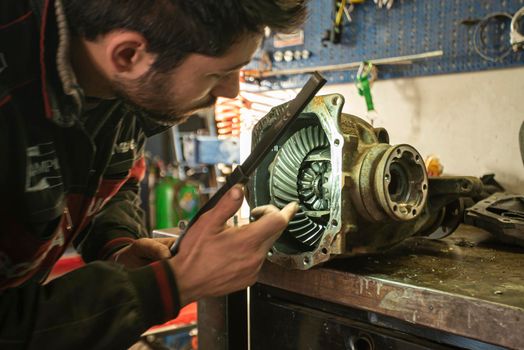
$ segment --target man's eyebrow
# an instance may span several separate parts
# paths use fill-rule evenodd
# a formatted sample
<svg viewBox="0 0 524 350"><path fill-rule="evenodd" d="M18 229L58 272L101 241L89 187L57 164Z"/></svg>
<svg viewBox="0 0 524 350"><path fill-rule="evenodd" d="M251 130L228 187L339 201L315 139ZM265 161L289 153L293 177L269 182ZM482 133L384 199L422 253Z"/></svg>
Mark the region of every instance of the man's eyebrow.
<svg viewBox="0 0 524 350"><path fill-rule="evenodd" d="M224 73L233 71L241 68L247 65L250 61L251 60L248 60L246 61L231 67L224 69L221 70L221 72L225 72Z"/></svg>

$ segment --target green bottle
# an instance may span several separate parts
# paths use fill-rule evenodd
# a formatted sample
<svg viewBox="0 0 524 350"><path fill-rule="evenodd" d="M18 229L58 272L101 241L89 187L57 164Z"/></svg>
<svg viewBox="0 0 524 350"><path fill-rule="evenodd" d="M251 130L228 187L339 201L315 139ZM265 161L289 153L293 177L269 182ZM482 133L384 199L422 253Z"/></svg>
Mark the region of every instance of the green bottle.
<svg viewBox="0 0 524 350"><path fill-rule="evenodd" d="M175 227L178 223L179 219L178 215L174 207L175 193L175 187L179 180L170 176L166 176L160 180L155 189L155 201L156 223L156 228L159 229Z"/></svg>

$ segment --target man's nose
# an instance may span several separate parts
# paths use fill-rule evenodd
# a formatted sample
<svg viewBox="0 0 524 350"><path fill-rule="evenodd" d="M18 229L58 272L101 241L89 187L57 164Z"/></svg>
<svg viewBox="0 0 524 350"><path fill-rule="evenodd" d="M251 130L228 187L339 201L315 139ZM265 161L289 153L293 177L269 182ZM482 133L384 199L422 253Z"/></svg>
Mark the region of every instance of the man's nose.
<svg viewBox="0 0 524 350"><path fill-rule="evenodd" d="M220 81L218 85L215 86L212 91L212 96L216 97L235 98L239 93L239 72L229 74Z"/></svg>

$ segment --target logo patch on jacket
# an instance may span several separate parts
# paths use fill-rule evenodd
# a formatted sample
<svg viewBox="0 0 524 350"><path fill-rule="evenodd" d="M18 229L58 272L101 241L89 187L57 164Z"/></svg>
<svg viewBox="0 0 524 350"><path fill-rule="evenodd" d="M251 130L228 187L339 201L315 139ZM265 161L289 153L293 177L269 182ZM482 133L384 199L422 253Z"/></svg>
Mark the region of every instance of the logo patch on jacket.
<svg viewBox="0 0 524 350"><path fill-rule="evenodd" d="M136 146L136 142L134 139L130 139L132 140L122 142L115 144L113 152L113 154L118 153L126 153L130 151L135 149L137 145Z"/></svg>
<svg viewBox="0 0 524 350"><path fill-rule="evenodd" d="M61 185L62 181L59 163L53 143L49 142L26 148L27 158L27 173L25 191L28 192L34 192L49 189Z"/></svg>

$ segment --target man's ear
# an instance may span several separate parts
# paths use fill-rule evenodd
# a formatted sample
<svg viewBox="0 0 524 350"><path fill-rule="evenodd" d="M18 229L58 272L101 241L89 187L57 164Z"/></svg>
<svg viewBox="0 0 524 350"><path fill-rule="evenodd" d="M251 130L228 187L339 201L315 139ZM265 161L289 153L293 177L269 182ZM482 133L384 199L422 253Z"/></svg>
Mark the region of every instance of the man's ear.
<svg viewBox="0 0 524 350"><path fill-rule="evenodd" d="M135 79L141 76L148 71L150 67L153 63L156 57L154 54L147 52L147 40L139 33L131 31L120 31L107 34L104 41L106 42L106 58L109 64L113 74L128 79Z"/></svg>

